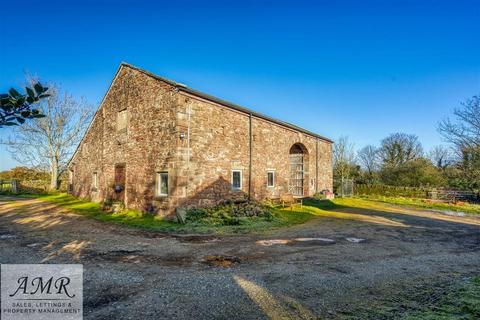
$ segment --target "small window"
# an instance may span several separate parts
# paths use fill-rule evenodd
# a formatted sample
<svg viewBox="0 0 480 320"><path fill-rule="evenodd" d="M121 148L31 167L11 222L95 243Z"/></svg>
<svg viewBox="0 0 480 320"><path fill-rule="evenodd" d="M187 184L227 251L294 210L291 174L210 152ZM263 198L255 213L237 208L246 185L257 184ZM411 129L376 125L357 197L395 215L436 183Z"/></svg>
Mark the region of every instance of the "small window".
<svg viewBox="0 0 480 320"><path fill-rule="evenodd" d="M127 109L121 111L119 111L117 115L117 132L125 132L127 129L128 116Z"/></svg>
<svg viewBox="0 0 480 320"><path fill-rule="evenodd" d="M168 172L159 172L158 174L157 172L156 187L156 196L160 196L163 197L168 196L168 190L169 192L168 185Z"/></svg>
<svg viewBox="0 0 480 320"><path fill-rule="evenodd" d="M234 190L238 190L242 189L242 171L238 170L233 170L232 173L232 189Z"/></svg>
<svg viewBox="0 0 480 320"><path fill-rule="evenodd" d="M92 176L92 187L93 189L97 189L98 185L98 177L97 172L94 172Z"/></svg>
<svg viewBox="0 0 480 320"><path fill-rule="evenodd" d="M267 174L267 187L274 187L275 183L275 172L273 171L268 171Z"/></svg>

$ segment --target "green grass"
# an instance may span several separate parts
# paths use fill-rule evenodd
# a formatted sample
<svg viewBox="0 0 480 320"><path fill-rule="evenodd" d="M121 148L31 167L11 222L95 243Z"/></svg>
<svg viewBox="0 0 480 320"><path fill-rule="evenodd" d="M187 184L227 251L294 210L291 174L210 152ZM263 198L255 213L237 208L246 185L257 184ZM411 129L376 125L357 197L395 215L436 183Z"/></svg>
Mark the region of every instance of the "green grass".
<svg viewBox="0 0 480 320"><path fill-rule="evenodd" d="M447 294L435 305L422 310L408 314L403 318L406 320L433 320L476 319L480 319L480 276L477 276L470 281L459 288Z"/></svg>
<svg viewBox="0 0 480 320"><path fill-rule="evenodd" d="M370 196L361 198L362 199L366 199L386 203L398 205L403 205L422 208L440 210L445 210L459 212L463 212L473 214L480 214L480 205L471 204L465 203L461 205L457 205L448 203L434 203L426 201L422 199L412 198L379 196L377 197Z"/></svg>
<svg viewBox="0 0 480 320"><path fill-rule="evenodd" d="M347 311L344 315L340 316L339 319L350 320L396 319L405 320L475 320L480 319L480 276L472 276L465 278L452 274L450 279L437 282L430 280L426 280L419 279L410 283L403 283L398 287L392 284L379 288L378 299L373 299L352 310Z"/></svg>
<svg viewBox="0 0 480 320"><path fill-rule="evenodd" d="M278 207L272 208L274 219L254 218L242 218L240 225L214 225L203 222L194 222L182 224L167 220L148 214L144 214L135 210L127 210L121 213L115 214L109 213L102 211L100 204L79 199L73 197L64 193L41 195L34 196L43 201L57 204L74 212L100 221L120 224L126 226L161 232L190 233L209 233L222 234L251 233L264 232L270 230L304 223L316 217L325 215L326 210L331 210L337 207L332 201L316 201L306 202L302 209L299 205L294 206L292 211L289 207L284 209ZM31 195L23 196L19 196L29 198L34 197Z"/></svg>
<svg viewBox="0 0 480 320"><path fill-rule="evenodd" d="M458 208L447 204L429 204L417 199L395 198L377 198L373 199L359 198L350 198L336 199L332 201L326 200L307 200L302 207L295 205L293 209L276 207L272 208L273 220L259 217L241 218L240 225L222 225L209 221L191 222L184 224L177 223L148 214L144 214L135 210L127 210L121 213L113 214L102 211L100 204L78 199L63 193L45 195L20 195L20 197L35 197L41 200L57 204L79 214L101 221L120 224L126 226L161 232L186 233L203 233L226 234L249 233L259 233L290 226L302 224L316 218L333 218L347 220L355 219L368 221L374 219L359 215L353 215L346 210L341 211L337 209L356 208L384 211L390 209L385 204L407 205L416 207L448 210L461 209L466 212L480 213L480 206L466 205Z"/></svg>
<svg viewBox="0 0 480 320"><path fill-rule="evenodd" d="M121 213L115 214L104 212L101 208L100 204L75 198L65 193L57 193L59 194L40 195L36 197L43 201L54 203L71 210L76 213L105 222L111 222L139 228L162 231L180 231L182 225L166 220L158 218L152 215L144 214L135 210L126 210Z"/></svg>
<svg viewBox="0 0 480 320"><path fill-rule="evenodd" d="M121 213L113 214L102 211L100 204L78 199L63 193L44 195L19 195L23 197L35 197L41 200L54 203L80 214L101 221L121 224L127 226L162 232L189 233L212 233L219 234L256 233L306 223L312 219L321 217L328 218L348 219L359 218L348 213L336 210L343 208L359 208L384 211L389 209L384 204L405 205L431 209L454 210L475 213L480 213L480 206L471 205L457 206L446 204L432 204L416 199L386 197L376 198L350 198L336 199L332 201L306 200L303 207L296 205L292 209L276 207L272 209L273 219L268 219L256 217L248 218L241 218L240 225L220 225L209 221L193 222L182 224L160 218L134 210L127 210Z"/></svg>

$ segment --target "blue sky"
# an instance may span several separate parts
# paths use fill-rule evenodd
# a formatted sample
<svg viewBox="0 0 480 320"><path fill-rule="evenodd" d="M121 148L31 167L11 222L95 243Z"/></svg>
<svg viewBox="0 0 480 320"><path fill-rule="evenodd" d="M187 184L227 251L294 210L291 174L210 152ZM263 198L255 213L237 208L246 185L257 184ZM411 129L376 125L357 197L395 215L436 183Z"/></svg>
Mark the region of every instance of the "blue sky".
<svg viewBox="0 0 480 320"><path fill-rule="evenodd" d="M37 74L44 80L60 83L67 91L98 105L122 60L205 92L298 125L334 139L347 134L358 149L367 144L376 144L389 133L404 132L418 135L426 150L442 142L436 130L436 124L464 99L480 93L480 1L387 1L203 1L96 1L3 1L2 14L0 61L0 90L4 91L23 82L25 72ZM16 165L4 148L0 147L0 171ZM2 129L1 136L8 133Z"/></svg>

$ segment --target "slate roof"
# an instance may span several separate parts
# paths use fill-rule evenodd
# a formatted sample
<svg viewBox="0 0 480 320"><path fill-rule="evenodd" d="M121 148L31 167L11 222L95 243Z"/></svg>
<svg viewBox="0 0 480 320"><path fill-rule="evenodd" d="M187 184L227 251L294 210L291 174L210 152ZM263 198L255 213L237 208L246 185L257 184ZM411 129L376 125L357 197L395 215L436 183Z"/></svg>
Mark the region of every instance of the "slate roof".
<svg viewBox="0 0 480 320"><path fill-rule="evenodd" d="M151 77L169 84L173 86L178 90L227 107L228 107L237 111L245 113L268 121L306 134L323 140L330 143L334 142L330 139L325 137L290 123L276 119L261 113L256 112L250 109L225 100L218 98L196 90L192 89L185 85L181 83L159 76L141 68L132 65L122 61L121 66L125 66L133 69L143 73Z"/></svg>

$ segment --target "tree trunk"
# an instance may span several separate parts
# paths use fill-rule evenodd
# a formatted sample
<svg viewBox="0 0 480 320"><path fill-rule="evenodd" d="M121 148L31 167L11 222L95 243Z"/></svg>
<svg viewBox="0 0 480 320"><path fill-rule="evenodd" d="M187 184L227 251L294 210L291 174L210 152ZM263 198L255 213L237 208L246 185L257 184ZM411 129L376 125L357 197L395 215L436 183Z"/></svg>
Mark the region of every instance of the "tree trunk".
<svg viewBox="0 0 480 320"><path fill-rule="evenodd" d="M51 174L50 189L53 190L57 190L58 188L58 178L59 180L58 174L59 170L59 166L57 161L53 160L51 164Z"/></svg>

